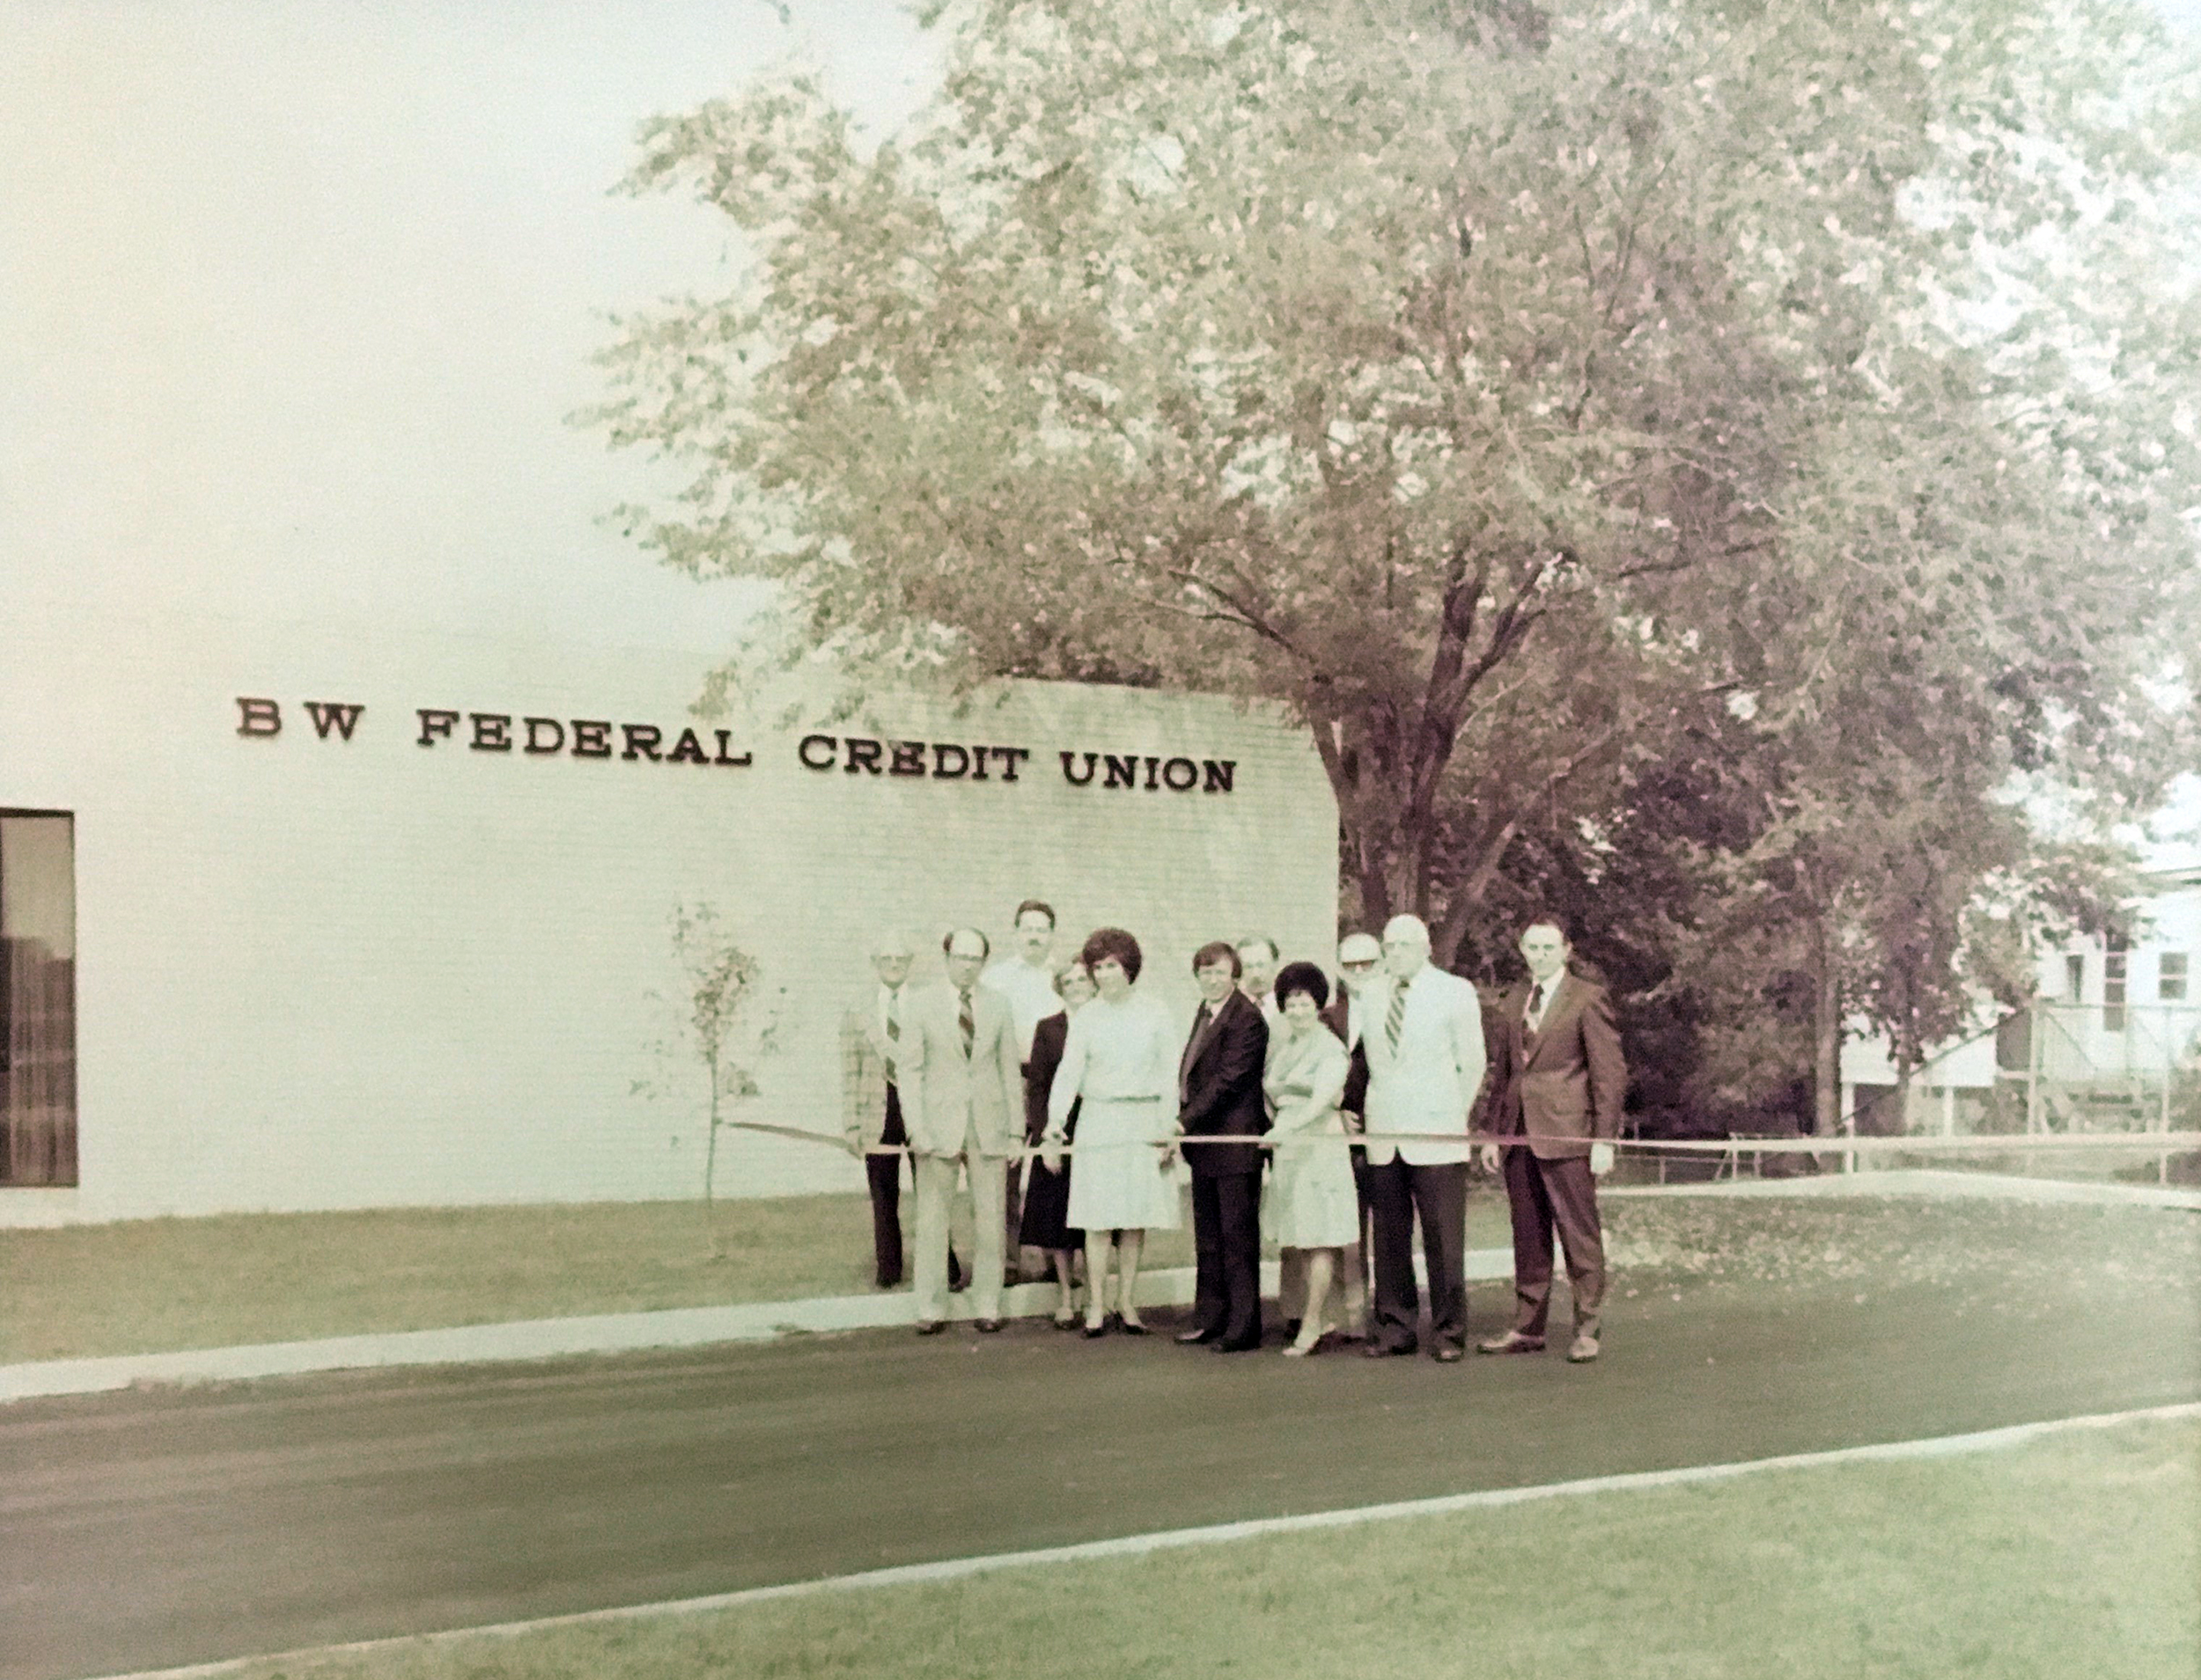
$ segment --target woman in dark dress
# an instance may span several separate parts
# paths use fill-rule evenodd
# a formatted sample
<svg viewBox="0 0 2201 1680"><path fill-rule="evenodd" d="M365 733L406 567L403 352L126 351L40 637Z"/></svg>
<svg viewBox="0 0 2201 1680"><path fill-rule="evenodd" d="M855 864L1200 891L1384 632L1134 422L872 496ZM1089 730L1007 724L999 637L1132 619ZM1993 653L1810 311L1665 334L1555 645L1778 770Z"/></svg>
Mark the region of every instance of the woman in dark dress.
<svg viewBox="0 0 2201 1680"><path fill-rule="evenodd" d="M1071 1161L1065 1157L1060 1171L1050 1171L1038 1155L1029 1159L1020 1234L1020 1244L1047 1251L1061 1293L1053 1322L1058 1329L1070 1330L1078 1326L1073 1268L1085 1235L1066 1224ZM1094 984L1082 962L1073 961L1054 974L1054 988L1064 1003L1064 1011L1042 1019L1035 1027L1026 1078L1027 1145L1038 1148L1047 1127L1049 1092L1065 1046L1069 1017L1095 995ZM1078 1109L1073 1106L1065 1128L1074 1138Z"/></svg>

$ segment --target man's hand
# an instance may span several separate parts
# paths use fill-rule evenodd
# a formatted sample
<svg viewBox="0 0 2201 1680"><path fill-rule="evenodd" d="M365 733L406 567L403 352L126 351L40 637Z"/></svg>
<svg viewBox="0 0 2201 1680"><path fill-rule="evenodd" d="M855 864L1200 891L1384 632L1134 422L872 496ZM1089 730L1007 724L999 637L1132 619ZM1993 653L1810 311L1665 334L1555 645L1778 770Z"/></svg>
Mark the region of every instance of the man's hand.
<svg viewBox="0 0 2201 1680"><path fill-rule="evenodd" d="M1590 1169L1594 1177L1601 1177L1609 1173L1615 1163L1616 1153L1615 1146L1611 1142L1599 1141L1593 1144L1589 1158Z"/></svg>
<svg viewBox="0 0 2201 1680"><path fill-rule="evenodd" d="M1479 1146L1479 1158L1483 1170L1488 1175L1496 1175L1501 1171L1501 1153L1498 1146L1491 1143Z"/></svg>

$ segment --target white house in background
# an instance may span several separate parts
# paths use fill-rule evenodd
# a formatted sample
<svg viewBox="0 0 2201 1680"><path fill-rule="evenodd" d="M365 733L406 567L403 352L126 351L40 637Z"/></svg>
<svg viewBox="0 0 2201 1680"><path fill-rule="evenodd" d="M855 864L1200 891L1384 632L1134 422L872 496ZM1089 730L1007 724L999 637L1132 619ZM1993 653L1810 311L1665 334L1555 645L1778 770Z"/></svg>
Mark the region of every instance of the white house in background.
<svg viewBox="0 0 2201 1680"><path fill-rule="evenodd" d="M1064 684L1006 683L966 698L878 690L851 716L802 689L719 718L691 711L709 661L659 650L213 618L147 620L68 612L18 618L0 650L0 1226L239 1211L676 1197L699 1194L706 1131L701 1068L658 1050L689 1013L669 938L675 906L712 905L782 1006L781 1047L755 1065L756 1118L838 1138L841 1013L873 987L867 952L889 926L916 939L924 977L948 926L975 923L1002 942L1020 899L1050 900L1067 951L1097 925L1128 927L1145 947L1141 987L1190 1017L1194 949L1259 928L1296 957L1335 948L1337 810L1307 732L1273 712L1207 696ZM861 1188L861 1168L836 1148L744 1131L721 1141L717 1182L731 1196Z"/></svg>
<svg viewBox="0 0 2201 1680"><path fill-rule="evenodd" d="M1909 1130L1957 1131L2003 1088L2005 1103L2016 1102L2035 1127L2160 1120L2176 1074L2201 1065L2201 994L2194 968L2201 951L2201 852L2161 858L2146 873L2139 934L2130 941L2075 940L2042 955L2035 1006L1997 1021L1998 1010L1983 998L1980 1031L1939 1050L1914 1076ZM1844 1114L1888 1102L1897 1079L1885 1037L1860 1031L1845 1041L1842 1055Z"/></svg>

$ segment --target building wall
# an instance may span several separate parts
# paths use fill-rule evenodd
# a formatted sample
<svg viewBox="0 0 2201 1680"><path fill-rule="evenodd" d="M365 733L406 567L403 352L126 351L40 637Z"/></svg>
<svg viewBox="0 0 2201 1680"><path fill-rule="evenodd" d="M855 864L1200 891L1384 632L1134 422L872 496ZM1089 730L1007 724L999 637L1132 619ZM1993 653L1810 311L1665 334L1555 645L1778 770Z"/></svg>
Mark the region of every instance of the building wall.
<svg viewBox="0 0 2201 1680"><path fill-rule="evenodd" d="M838 1134L838 1019L867 986L870 939L891 922L920 942L920 978L939 975L938 940L951 923L976 922L1004 944L1014 903L1033 895L1056 903L1065 953L1094 925L1126 925L1147 946L1151 985L1189 1018L1189 953L1206 939L1269 931L1289 955L1331 955L1336 891L1335 803L1305 732L1220 699L1056 685L1006 685L958 704L911 692L873 695L843 721L828 722L829 683L779 685L715 720L688 715L705 674L692 655L216 620L152 623L55 615L11 628L0 665L0 807L75 813L79 1186L0 1190L0 1224L260 1209L687 1197L702 1183L703 1076L694 1060L654 1048L678 1035L683 1013L669 930L676 907L707 904L759 962L784 1024L745 1116ZM746 1196L858 1187L856 1163L821 1146L734 1132L721 1144L721 1193ZM656 726L661 757L576 757L574 720ZM927 743L921 775L846 769L848 737ZM1135 757L1133 787L1070 785L1059 753ZM364 705L350 738L318 736L305 701ZM930 745L1023 748L1028 759L988 755L983 783ZM689 726L708 758L749 756L747 765L661 762ZM526 716L559 719L563 751L526 753ZM459 712L448 736L421 746L423 707ZM1160 785L1174 755L1200 772L1189 792ZM1208 761L1232 765L1230 792L1211 791Z"/></svg>

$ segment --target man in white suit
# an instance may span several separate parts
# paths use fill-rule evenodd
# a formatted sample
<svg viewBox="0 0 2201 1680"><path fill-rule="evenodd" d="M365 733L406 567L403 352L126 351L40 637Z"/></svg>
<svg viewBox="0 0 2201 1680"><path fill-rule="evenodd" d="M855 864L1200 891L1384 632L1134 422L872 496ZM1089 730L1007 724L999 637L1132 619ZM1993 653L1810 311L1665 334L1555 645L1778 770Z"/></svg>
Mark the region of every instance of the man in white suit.
<svg viewBox="0 0 2201 1680"><path fill-rule="evenodd" d="M1369 1078L1366 1108L1369 1190L1374 1254L1374 1311L1367 1356L1410 1354L1416 1350L1420 1303L1412 1266L1412 1234L1418 1213L1428 1279L1434 1357L1443 1362L1458 1361L1465 1352L1467 1320L1464 1269L1464 1209L1470 1148L1467 1139L1469 1116L1483 1082L1486 1063L1479 999L1472 984L1431 965L1429 930L1417 917L1399 915L1386 925L1381 947L1390 985L1371 990L1362 1003ZM1387 1132L1445 1133L1444 1138L1392 1143L1373 1135Z"/></svg>
<svg viewBox="0 0 2201 1680"><path fill-rule="evenodd" d="M917 1202L915 1277L918 1334L937 1334L946 1314L950 1216L959 1169L967 1170L972 1197L975 1231L974 1288L979 1330L999 1330L1005 1227L1005 1162L1023 1140L1023 1118L1017 1034L1009 1005L998 993L979 984L990 943L979 929L953 930L943 943L946 979L913 998L903 1028L898 1068L902 1113L916 1164Z"/></svg>

